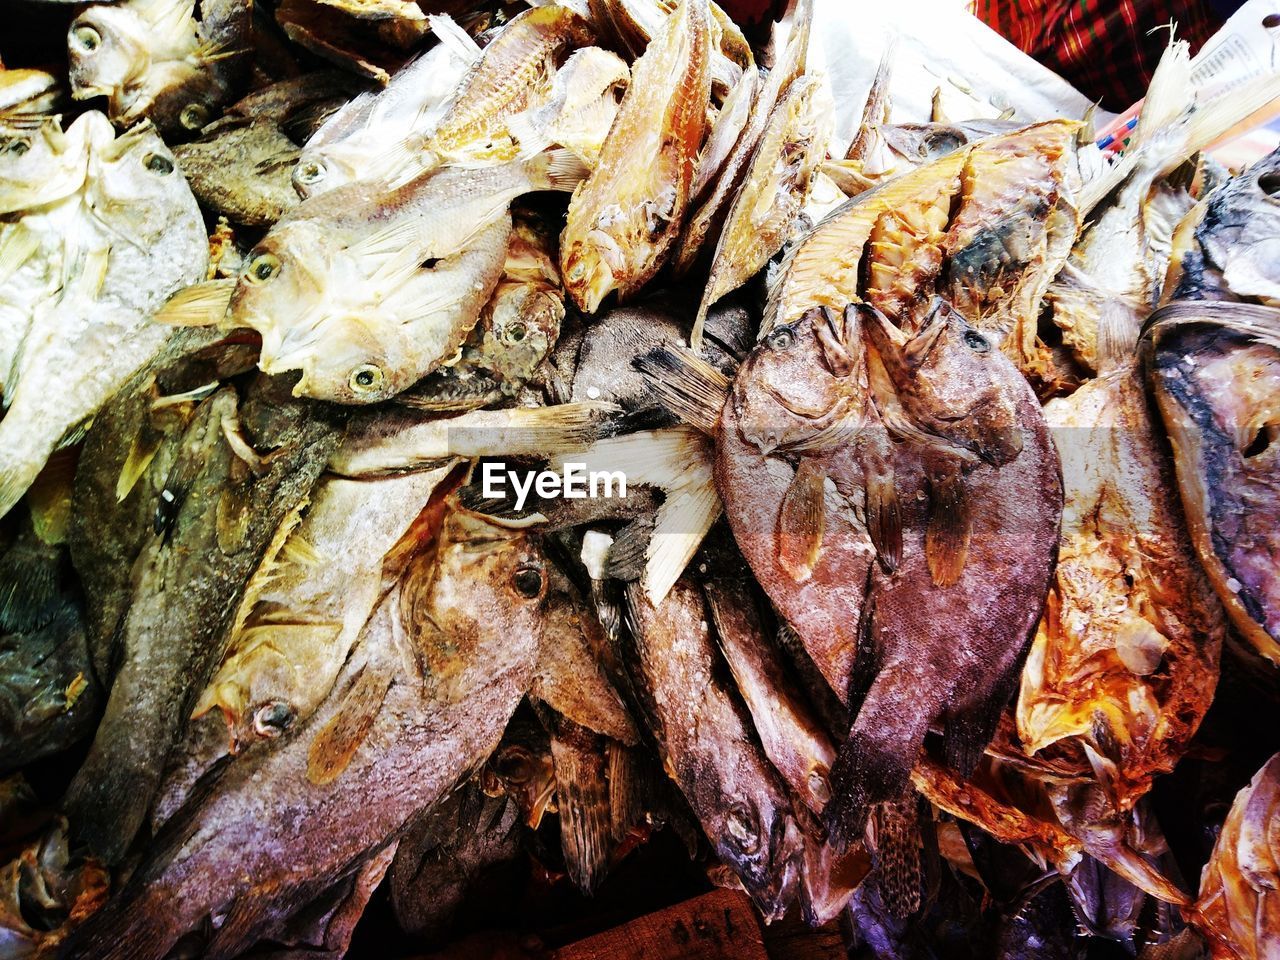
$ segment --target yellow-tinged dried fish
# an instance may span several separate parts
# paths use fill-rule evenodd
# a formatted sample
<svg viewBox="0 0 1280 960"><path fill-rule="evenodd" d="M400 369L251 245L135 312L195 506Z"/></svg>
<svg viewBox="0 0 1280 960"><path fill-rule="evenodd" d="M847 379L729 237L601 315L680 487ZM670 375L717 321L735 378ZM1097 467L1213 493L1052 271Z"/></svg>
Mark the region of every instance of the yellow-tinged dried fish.
<svg viewBox="0 0 1280 960"><path fill-rule="evenodd" d="M590 24L572 10L553 5L528 10L515 17L488 45L463 82L434 132L426 139L425 148L433 157L445 162L460 159L509 159L520 149L506 123L512 115L544 101L548 97L557 68L564 63L570 51L591 44L595 38Z"/></svg>
<svg viewBox="0 0 1280 960"><path fill-rule="evenodd" d="M593 21L607 31L618 48L637 58L660 30L664 19L677 5L676 0L589 0L588 4ZM735 86L744 72L754 69L754 57L750 46L737 23L713 0L710 4L711 28L710 73L716 97L724 95Z"/></svg>
<svg viewBox="0 0 1280 960"><path fill-rule="evenodd" d="M944 290L975 326L999 342L1003 351L1033 380L1050 380L1048 349L1038 341L1039 303L1067 258L1082 226L1076 206L1081 181L1075 155L1077 122L1053 121L984 141L966 153L960 204L952 220L944 251L948 263Z"/></svg>
<svg viewBox="0 0 1280 960"><path fill-rule="evenodd" d="M633 67L631 81L594 173L574 192L561 240L561 267L568 293L583 312L594 313L608 294L616 290L623 300L637 292L661 267L674 242L689 199L696 159L706 131L706 108L710 94L710 17L707 0L682 0Z"/></svg>
<svg viewBox="0 0 1280 960"><path fill-rule="evenodd" d="M5 69L0 65L0 115L34 115L51 113L55 109L62 94L56 78L45 71L33 69Z"/></svg>
<svg viewBox="0 0 1280 960"><path fill-rule="evenodd" d="M792 247L771 286L761 335L777 324L794 322L815 304L837 309L860 300L862 271L881 261L868 289L894 310L930 297L936 285L967 305L976 325L999 336L1000 328L1017 328L1019 337L1030 337L1034 349L1039 297L1075 239L1077 219L1067 199L1073 178L1074 122L1058 120L1035 124L964 147L853 198ZM1044 192L1036 202L1017 176L1040 172ZM939 239L938 226L943 209L947 212L948 233ZM941 243L942 260L939 264L934 245Z"/></svg>
<svg viewBox="0 0 1280 960"><path fill-rule="evenodd" d="M1175 491L1173 473L1151 419L1141 374L1135 368L1131 345L1129 361L1119 369L1087 383L1069 397L1056 399L1044 406L1063 464L1065 503L1059 560L1043 616L1024 668L1017 706L1018 733L1026 754L1102 783L1113 806L1124 812L1147 790L1154 775L1172 769L1207 711L1217 684L1218 657L1225 633L1225 618L1192 549Z"/></svg>
<svg viewBox="0 0 1280 960"><path fill-rule="evenodd" d="M1193 924L1211 938L1215 960L1268 960L1280 955L1280 898L1275 893L1280 884L1280 834L1276 831L1280 816L1280 754L1271 758L1235 798L1201 878L1200 894L1190 918Z"/></svg>
<svg viewBox="0 0 1280 960"><path fill-rule="evenodd" d="M817 165L824 159L832 125L832 104L819 78L805 76L793 82L771 118L758 145L742 187L730 208L713 257L710 274L690 338L693 349L700 349L702 329L708 309L714 302L742 285L782 249L803 209Z"/></svg>
<svg viewBox="0 0 1280 960"><path fill-rule="evenodd" d="M72 23L68 33L71 90L76 100L106 95L112 121L126 126L148 116L165 134L182 133L189 135L213 120L216 112L231 99L247 74L252 43L252 3L247 0L205 0L199 6L199 20L195 0L125 0L121 3L89 5Z"/></svg>
<svg viewBox="0 0 1280 960"><path fill-rule="evenodd" d="M739 187L747 173L748 166L775 108L793 81L805 72L814 0L800 0L782 55L762 83L746 125L717 174L714 189L683 226L672 267L678 276L687 273L707 246L715 239ZM774 40L781 36L783 25L774 24Z"/></svg>
<svg viewBox="0 0 1280 960"><path fill-rule="evenodd" d="M841 312L847 304L861 301L860 290L862 262L872 236L883 216L895 210L904 213L907 222L902 225L906 232L934 243L940 241L933 211L937 205L950 202L960 189L960 174L967 153L959 151L847 201L789 250L770 288L761 333L762 337L775 326L796 323L812 306L825 306Z"/></svg>
<svg viewBox="0 0 1280 960"><path fill-rule="evenodd" d="M592 169L595 165L618 112L621 94L626 89L630 76L628 65L617 55L598 47L584 47L574 52L556 74L551 86L549 99L545 103L513 116L508 120L508 129L525 154L552 145L558 145L570 150Z"/></svg>
<svg viewBox="0 0 1280 960"><path fill-rule="evenodd" d="M692 204L700 204L717 179L719 174L750 120L761 85L760 73L753 69L744 72L742 77L727 96L711 125L707 140L700 155L690 198Z"/></svg>
<svg viewBox="0 0 1280 960"><path fill-rule="evenodd" d="M526 161L479 169L447 168L423 174L396 189L380 183L355 182L305 201L282 218L253 251L229 301L227 323L255 328L264 336L260 365L266 373L302 369L294 394L347 403L377 403L402 391L454 356L474 325L502 273L510 230L509 202L526 192L568 188L580 181L581 165L562 153L545 153Z"/></svg>

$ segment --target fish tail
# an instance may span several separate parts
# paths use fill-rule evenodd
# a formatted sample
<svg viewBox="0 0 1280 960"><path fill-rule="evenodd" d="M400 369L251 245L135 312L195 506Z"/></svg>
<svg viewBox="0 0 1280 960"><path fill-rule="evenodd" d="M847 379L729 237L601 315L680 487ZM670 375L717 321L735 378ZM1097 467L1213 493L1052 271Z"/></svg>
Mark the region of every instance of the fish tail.
<svg viewBox="0 0 1280 960"><path fill-rule="evenodd" d="M171 919L173 913L172 904L166 904L155 892L144 891L132 896L127 889L118 893L79 927L63 942L56 955L59 960L162 960L175 941Z"/></svg>
<svg viewBox="0 0 1280 960"><path fill-rule="evenodd" d="M55 548L42 548L38 542L27 542L24 538L14 543L0 559L0 631L26 633L42 626L52 618L57 609L58 591L58 555Z"/></svg>
<svg viewBox="0 0 1280 960"><path fill-rule="evenodd" d="M32 451L25 449L26 443L17 446L0 445L0 507L0 517L5 516L19 501L37 478L49 451L42 455L32 455Z"/></svg>
<svg viewBox="0 0 1280 960"><path fill-rule="evenodd" d="M554 148L539 154L527 162L529 175L534 190L549 190L565 192L572 192L589 175L590 171L580 158L568 149Z"/></svg>
<svg viewBox="0 0 1280 960"><path fill-rule="evenodd" d="M154 322L174 326L211 326L222 320L226 315L236 283L235 279L217 279L184 287L171 296L152 317Z"/></svg>
<svg viewBox="0 0 1280 960"><path fill-rule="evenodd" d="M836 850L844 851L860 840L874 804L901 801L910 790L910 773L915 764L929 726L932 712L927 701L903 694L910 688L909 678L890 666L876 678L830 773L832 799L824 810L824 818Z"/></svg>
<svg viewBox="0 0 1280 960"><path fill-rule="evenodd" d="M663 405L684 422L708 434L714 433L729 393L730 379L689 349L670 345L663 345L636 359L634 364Z"/></svg>
<svg viewBox="0 0 1280 960"><path fill-rule="evenodd" d="M905 919L918 911L921 904L921 834L917 801L913 795L902 801L877 804L874 810L875 847L874 860L882 896L886 906L896 918Z"/></svg>
<svg viewBox="0 0 1280 960"><path fill-rule="evenodd" d="M1002 715L1021 677L1023 658L1019 657L1015 663L994 683L979 689L960 706L947 711L943 719L943 755L946 766L963 779L969 779L994 736Z"/></svg>
<svg viewBox="0 0 1280 960"><path fill-rule="evenodd" d="M569 728L567 737L553 736L551 743L561 824L561 840L567 872L576 886L586 895L592 895L607 872L612 846L609 786L607 780L608 761L605 738L597 736L569 721L563 725Z"/></svg>

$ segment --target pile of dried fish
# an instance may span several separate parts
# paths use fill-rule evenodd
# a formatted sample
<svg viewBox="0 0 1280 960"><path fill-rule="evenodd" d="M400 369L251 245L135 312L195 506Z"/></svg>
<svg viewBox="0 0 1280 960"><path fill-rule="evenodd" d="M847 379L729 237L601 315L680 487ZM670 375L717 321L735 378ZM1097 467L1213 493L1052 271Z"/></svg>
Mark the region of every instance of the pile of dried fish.
<svg viewBox="0 0 1280 960"><path fill-rule="evenodd" d="M1109 943L1145 958L1280 957L1276 823L1280 766L1280 152L1233 173L1203 151L1280 93L1280 74L1198 103L1186 44L1171 41L1124 154L1104 159L1082 117L930 117L891 124L891 53L863 103L846 103L808 63L813 0L750 39L713 0L469 3L392 0L105 0L66 11L68 73L0 68L0 842L0 957L342 957L375 895L421 949L444 944L495 866L534 859L545 877L590 895L659 830L671 829L710 881L745 889L767 922L792 913L817 926L842 916L851 957L1100 957ZM863 116L851 147L832 149L836 111Z"/></svg>

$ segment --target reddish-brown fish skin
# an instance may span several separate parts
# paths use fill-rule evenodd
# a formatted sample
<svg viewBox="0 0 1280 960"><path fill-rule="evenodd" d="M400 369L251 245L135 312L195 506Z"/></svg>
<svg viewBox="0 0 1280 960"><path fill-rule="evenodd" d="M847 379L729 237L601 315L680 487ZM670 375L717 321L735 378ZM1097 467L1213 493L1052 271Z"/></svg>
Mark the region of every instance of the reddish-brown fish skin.
<svg viewBox="0 0 1280 960"><path fill-rule="evenodd" d="M456 507L444 515L433 549L414 557L371 618L333 694L294 737L270 742L232 766L195 805L176 814L125 889L68 942L60 956L82 960L160 960L183 935L211 925L211 938L202 957L233 958L282 927L292 914L367 858L490 754L533 678L545 590L545 560L526 533L500 527ZM363 728L365 734L351 746L336 734ZM357 704L355 691L369 687L384 693ZM366 683L369 675L382 675L381 683ZM343 742L346 751L322 751Z"/></svg>
<svg viewBox="0 0 1280 960"><path fill-rule="evenodd" d="M648 715L666 769L679 786L723 863L732 868L767 920L782 917L796 896L804 843L787 790L759 748L747 713L718 675L721 669L701 591L689 578L679 580L659 607L652 606L637 582L628 585L627 601L635 642L632 670L634 685Z"/></svg>
<svg viewBox="0 0 1280 960"><path fill-rule="evenodd" d="M1280 904L1274 892L1280 883L1280 837L1277 833L1277 819L1280 815L1280 755L1273 756L1236 797L1202 875L1199 899L1191 916L1192 922L1210 938L1214 958L1257 958L1267 960L1280 954Z"/></svg>
<svg viewBox="0 0 1280 960"><path fill-rule="evenodd" d="M970 407L961 410L952 398L952 412L985 421L986 438L974 436L968 423L934 425L950 442L970 444L985 459L962 470L960 482L968 525L967 549L955 582L940 583L927 535L939 506L939 452L909 442L896 446L893 471L902 521L902 557L894 570L874 567L860 627L863 644L856 668L854 702L865 689L852 729L831 773L833 800L824 815L838 845L857 842L870 804L901 799L930 725L941 722L947 764L965 776L983 753L1014 684L1024 651L1038 621L1055 563L1063 500L1060 463L1034 393L1013 363L953 313L940 333L935 330L927 358L914 372L914 380L894 383L901 400L914 382L938 375L967 383ZM928 322L917 337L932 336Z"/></svg>
<svg viewBox="0 0 1280 960"><path fill-rule="evenodd" d="M780 454L844 423L850 424L850 443L836 443L821 451L801 454L828 462L839 493L860 499L861 491L843 481L861 472L850 468L878 424L874 422L858 437L857 426L869 414L864 387L849 372L861 369L861 345L856 327L839 338L832 336L821 311L811 311L791 326L774 329L743 363L723 409L716 435L716 480L736 542L762 587L797 635L834 693L846 698L858 646L858 619L875 553L870 535L843 498L826 491L826 510L815 561L806 579L799 579L779 562L779 546L785 534L780 508L797 472Z"/></svg>

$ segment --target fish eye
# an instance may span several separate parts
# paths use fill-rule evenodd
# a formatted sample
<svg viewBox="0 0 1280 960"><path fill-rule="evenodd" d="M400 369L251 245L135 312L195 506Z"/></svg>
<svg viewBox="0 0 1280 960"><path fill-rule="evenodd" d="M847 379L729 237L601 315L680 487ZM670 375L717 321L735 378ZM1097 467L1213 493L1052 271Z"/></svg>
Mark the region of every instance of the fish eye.
<svg viewBox="0 0 1280 960"><path fill-rule="evenodd" d="M365 364L354 369L349 378L349 387L357 393L373 393L380 389L384 383L385 377L383 370L378 366L371 364Z"/></svg>
<svg viewBox="0 0 1280 960"><path fill-rule="evenodd" d="M507 325L503 332L503 339L511 343L520 343L527 337L527 329L524 323L517 321Z"/></svg>
<svg viewBox="0 0 1280 960"><path fill-rule="evenodd" d="M101 44L102 37L95 28L87 25L80 25L72 30L71 35L73 42L85 53L93 53Z"/></svg>
<svg viewBox="0 0 1280 960"><path fill-rule="evenodd" d="M931 132L923 138L924 156L934 158L953 152L963 146L965 141L957 132L947 130Z"/></svg>
<svg viewBox="0 0 1280 960"><path fill-rule="evenodd" d="M199 130L208 123L210 116L209 109L202 104L193 102L184 107L179 116L179 122L184 128L194 131Z"/></svg>
<svg viewBox="0 0 1280 960"><path fill-rule="evenodd" d="M815 799L824 803L831 799L830 781L824 771L815 769L811 771L808 777L808 784L811 792Z"/></svg>
<svg viewBox="0 0 1280 960"><path fill-rule="evenodd" d="M317 161L307 161L299 165L296 172L296 177L299 182L306 184L312 184L320 181L324 179L327 172L323 164Z"/></svg>
<svg viewBox="0 0 1280 960"><path fill-rule="evenodd" d="M13 155L19 157L27 153L30 148L30 141L23 138L16 138L8 142L5 152Z"/></svg>
<svg viewBox="0 0 1280 960"><path fill-rule="evenodd" d="M253 716L253 729L256 734L265 738L274 738L279 736L289 728L293 721L295 715L291 706L283 701L273 701L256 709Z"/></svg>
<svg viewBox="0 0 1280 960"><path fill-rule="evenodd" d="M525 567L518 570L514 576L513 581L516 591L522 596L528 599L534 599L540 595L543 584L543 579L541 571L532 567Z"/></svg>
<svg viewBox="0 0 1280 960"><path fill-rule="evenodd" d="M976 331L972 330L966 330L963 335L964 343L971 349L978 353L986 353L990 350L990 345L986 338Z"/></svg>
<svg viewBox="0 0 1280 960"><path fill-rule="evenodd" d="M156 153L149 153L144 158L143 162L146 169L161 176L169 174L173 172L174 168L173 162L163 155Z"/></svg>
<svg viewBox="0 0 1280 960"><path fill-rule="evenodd" d="M728 831L742 852L747 855L753 854L759 849L760 843L759 831L757 827L756 818L751 810L745 804L735 804L728 812L726 824Z"/></svg>
<svg viewBox="0 0 1280 960"><path fill-rule="evenodd" d="M245 279L250 283L256 284L267 282L279 273L281 265L279 260L274 254L265 253L253 258L244 274Z"/></svg>
<svg viewBox="0 0 1280 960"><path fill-rule="evenodd" d="M769 334L767 341L768 345L772 350L781 351L789 349L795 342L795 332L789 327L784 326L778 328Z"/></svg>

